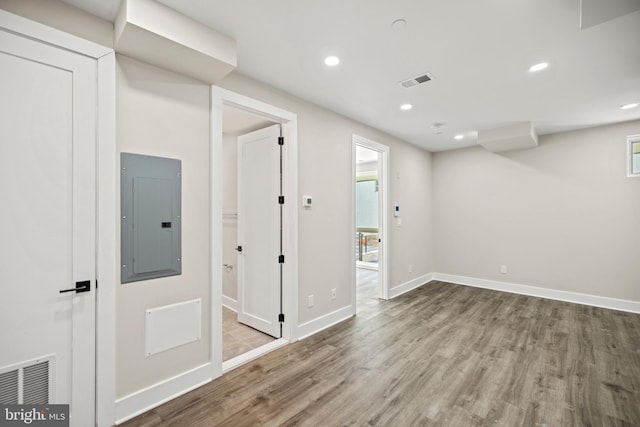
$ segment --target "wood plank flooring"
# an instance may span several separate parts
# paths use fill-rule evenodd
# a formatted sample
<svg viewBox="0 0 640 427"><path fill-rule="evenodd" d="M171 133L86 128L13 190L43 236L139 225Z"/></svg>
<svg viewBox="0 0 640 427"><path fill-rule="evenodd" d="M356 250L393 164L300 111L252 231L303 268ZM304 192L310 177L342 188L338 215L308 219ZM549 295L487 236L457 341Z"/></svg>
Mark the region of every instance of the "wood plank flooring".
<svg viewBox="0 0 640 427"><path fill-rule="evenodd" d="M202 387L131 420L124 426L364 426L640 426L640 315L439 282L432 283L390 301L380 301L376 316L357 316L309 338L289 345L235 370Z"/></svg>

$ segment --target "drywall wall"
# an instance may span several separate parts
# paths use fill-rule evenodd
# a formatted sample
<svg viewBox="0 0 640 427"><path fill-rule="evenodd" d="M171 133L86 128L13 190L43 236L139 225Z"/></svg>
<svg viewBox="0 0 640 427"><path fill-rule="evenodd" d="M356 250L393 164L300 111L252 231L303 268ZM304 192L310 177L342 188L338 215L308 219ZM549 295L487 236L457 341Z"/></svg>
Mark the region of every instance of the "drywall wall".
<svg viewBox="0 0 640 427"><path fill-rule="evenodd" d="M305 323L351 304L351 279L354 271L351 263L354 246L354 234L351 228L352 168L352 134L357 134L390 147L390 203L400 203L403 209L403 223L401 227L390 226L390 284L395 287L433 271L431 224L430 214L431 210L431 154L388 135L234 72L217 85L297 114L298 120L298 157L299 191L297 203L301 203L301 195L312 195L314 202L313 210L300 210L299 223L299 323ZM314 294L315 306L307 308L307 296ZM331 300L331 288L337 288L337 300ZM412 273L408 272L408 263L412 263Z"/></svg>
<svg viewBox="0 0 640 427"><path fill-rule="evenodd" d="M10 12L44 24L49 26L108 47L113 47L113 24L82 10L67 4L59 0L0 0L0 8Z"/></svg>
<svg viewBox="0 0 640 427"><path fill-rule="evenodd" d="M635 301L640 301L640 264L638 260L638 237L640 233L640 178L626 178L626 135L640 133L640 120L625 123L551 135L541 136L539 148L496 154L477 147L433 154L434 227L436 254L436 271L446 273ZM500 274L501 265L507 265L507 274Z"/></svg>
<svg viewBox="0 0 640 427"><path fill-rule="evenodd" d="M124 396L208 362L210 358L210 250L209 127L210 86L176 74L118 55L116 77L117 151L173 158L182 160L182 275L117 285L117 316L116 320L117 358L117 397ZM146 357L144 349L145 310L198 298L202 300L202 340Z"/></svg>

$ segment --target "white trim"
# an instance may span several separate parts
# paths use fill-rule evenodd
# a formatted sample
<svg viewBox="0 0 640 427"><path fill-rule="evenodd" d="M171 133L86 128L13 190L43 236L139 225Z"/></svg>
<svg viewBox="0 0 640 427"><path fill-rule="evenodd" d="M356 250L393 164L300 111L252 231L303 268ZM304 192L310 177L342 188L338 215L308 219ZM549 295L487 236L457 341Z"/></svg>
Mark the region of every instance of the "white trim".
<svg viewBox="0 0 640 427"><path fill-rule="evenodd" d="M16 34L24 35L41 42L90 57L96 59L100 58L113 52L113 49L45 25L0 9L0 26L5 29Z"/></svg>
<svg viewBox="0 0 640 427"><path fill-rule="evenodd" d="M284 226L283 249L286 259L283 271L283 311L286 319L283 325L283 338L290 343L296 341L298 334L298 201L297 136L297 115L265 103L213 85L211 91L211 148L210 153L211 175L211 234L210 241L212 253L211 274L211 358L214 379L223 374L222 351L222 316L219 308L222 304L222 223L223 219L222 204L222 143L223 105L232 106L266 118L274 122L282 124L285 141L283 164L285 176L284 192L285 200L291 201L285 204L283 219Z"/></svg>
<svg viewBox="0 0 640 427"><path fill-rule="evenodd" d="M389 217L388 213L390 189L389 186L389 157L390 149L389 147L356 134L352 134L352 169L351 202L351 229L355 234L356 226L356 196L355 198L357 173L356 160L356 146L361 146L375 151L379 153L378 164L378 178L380 185L381 193L381 200L379 206L379 237L382 243L379 248L378 269L378 297L385 300L390 298L389 263ZM351 251L352 264L353 268L351 279L351 299L355 306L356 296L356 260L355 251Z"/></svg>
<svg viewBox="0 0 640 427"><path fill-rule="evenodd" d="M234 369L252 361L268 353L284 346L289 343L287 340L280 338L257 348L251 350L238 356L223 362L222 367L223 373L226 373Z"/></svg>
<svg viewBox="0 0 640 427"><path fill-rule="evenodd" d="M211 381L211 367L209 363L200 366L167 379L116 400L116 425L122 423L139 415L160 405L187 393Z"/></svg>
<svg viewBox="0 0 640 427"><path fill-rule="evenodd" d="M227 308L237 313L238 311L238 301L234 299L223 294L222 297L222 305Z"/></svg>
<svg viewBox="0 0 640 427"><path fill-rule="evenodd" d="M355 305L350 305L337 310L302 324L298 328L299 339L301 340L350 318L355 315Z"/></svg>
<svg viewBox="0 0 640 427"><path fill-rule="evenodd" d="M116 379L116 291L119 271L117 255L116 236L118 213L116 209L118 193L116 184L117 180L116 117L115 92L115 52L111 53L98 59L98 123L97 166L98 184L97 193L97 267L96 272L98 280L96 314L96 343L97 347L96 366L96 422L99 427L113 426L115 419Z"/></svg>
<svg viewBox="0 0 640 427"><path fill-rule="evenodd" d="M497 281L440 273L432 273L432 280L440 281L469 286L537 297L579 304L635 313L640 313L640 302L636 301L624 300L579 293L563 291L559 290Z"/></svg>
<svg viewBox="0 0 640 427"><path fill-rule="evenodd" d="M420 287L425 284L433 280L433 273L429 273L413 279L389 290L389 298L391 299L410 291Z"/></svg>

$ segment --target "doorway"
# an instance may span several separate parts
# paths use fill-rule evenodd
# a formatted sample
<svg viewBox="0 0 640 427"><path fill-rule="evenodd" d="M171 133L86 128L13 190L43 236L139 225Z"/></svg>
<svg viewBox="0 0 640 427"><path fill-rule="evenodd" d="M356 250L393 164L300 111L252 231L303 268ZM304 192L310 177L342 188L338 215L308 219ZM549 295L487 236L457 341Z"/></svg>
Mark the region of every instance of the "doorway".
<svg viewBox="0 0 640 427"><path fill-rule="evenodd" d="M212 90L212 238L213 252L212 275L212 353L215 377L295 339L293 326L297 320L297 290L293 279L297 274L297 248L296 163L297 131L295 115L241 95L214 86Z"/></svg>
<svg viewBox="0 0 640 427"><path fill-rule="evenodd" d="M387 267L387 196L388 182L387 173L389 148L383 145L359 136L353 135L353 214L354 258L355 276L353 290L356 314L365 316L377 312L377 306L379 299L387 299L388 292Z"/></svg>
<svg viewBox="0 0 640 427"><path fill-rule="evenodd" d="M279 159L277 155L277 138L280 134L280 125L262 117L231 106L223 106L223 220L222 337L223 363L231 360L280 338L280 326L276 318L280 312L280 271L272 261L277 258L280 240L280 217L279 208L273 204L279 193Z"/></svg>

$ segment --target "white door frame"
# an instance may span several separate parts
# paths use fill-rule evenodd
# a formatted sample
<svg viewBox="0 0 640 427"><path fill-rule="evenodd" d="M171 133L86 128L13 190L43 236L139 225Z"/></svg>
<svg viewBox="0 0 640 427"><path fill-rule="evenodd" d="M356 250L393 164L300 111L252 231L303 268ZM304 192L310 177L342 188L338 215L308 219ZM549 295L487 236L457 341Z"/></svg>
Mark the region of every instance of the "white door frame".
<svg viewBox="0 0 640 427"><path fill-rule="evenodd" d="M356 147L360 146L375 151L379 154L378 164L379 172L379 198L380 202L378 207L379 215L379 236L382 244L379 249L378 286L378 297L385 300L389 299L389 280L388 257L389 240L388 239L388 218L389 220L388 209L389 181L388 177L389 147L353 133L352 140L352 192L351 229L354 233L356 229L356 181L357 177L356 164ZM353 269L352 278L352 297L354 314L356 309L356 258L355 251L352 250L352 264Z"/></svg>
<svg viewBox="0 0 640 427"><path fill-rule="evenodd" d="M98 101L97 106L96 156L97 178L97 207L96 280L99 285L96 290L96 425L101 426L112 426L115 422L115 314L115 300L117 267L115 238L117 213L116 208L116 152L115 117L115 55L112 49L8 12L0 9L0 27L8 31L51 45L56 46L92 58L96 60L98 77L97 88Z"/></svg>
<svg viewBox="0 0 640 427"><path fill-rule="evenodd" d="M282 124L285 147L283 158L285 203L283 213L283 246L285 258L283 273L283 287L282 294L285 319L282 330L282 337L290 342L297 341L298 309L298 219L297 160L297 115L268 104L213 85L211 95L211 147L210 151L211 183L211 249L212 253L211 274L211 352L212 378L220 377L223 373L222 364L222 270L223 263L222 234L223 215L222 190L223 171L222 156L223 122L223 106L226 105L256 114L276 123Z"/></svg>

